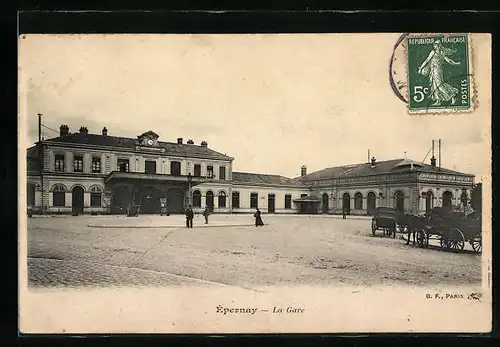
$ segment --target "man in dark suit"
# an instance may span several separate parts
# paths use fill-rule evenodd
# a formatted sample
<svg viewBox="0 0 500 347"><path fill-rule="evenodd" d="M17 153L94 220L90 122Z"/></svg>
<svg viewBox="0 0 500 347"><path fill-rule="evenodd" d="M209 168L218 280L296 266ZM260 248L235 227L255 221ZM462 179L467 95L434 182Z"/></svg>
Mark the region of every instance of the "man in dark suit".
<svg viewBox="0 0 500 347"><path fill-rule="evenodd" d="M192 209L191 205L189 205L185 212L186 218L186 227L189 228L193 228L193 223L194 213Z"/></svg>

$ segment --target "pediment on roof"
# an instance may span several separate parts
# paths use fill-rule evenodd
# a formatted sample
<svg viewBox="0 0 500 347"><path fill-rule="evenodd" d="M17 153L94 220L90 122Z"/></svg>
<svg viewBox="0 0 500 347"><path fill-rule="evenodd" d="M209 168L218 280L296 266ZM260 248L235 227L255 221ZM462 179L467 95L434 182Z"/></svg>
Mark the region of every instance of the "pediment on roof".
<svg viewBox="0 0 500 347"><path fill-rule="evenodd" d="M142 146L147 146L151 147L151 146L155 147L158 146L158 141L159 135L154 132L150 130L138 136L138 144Z"/></svg>

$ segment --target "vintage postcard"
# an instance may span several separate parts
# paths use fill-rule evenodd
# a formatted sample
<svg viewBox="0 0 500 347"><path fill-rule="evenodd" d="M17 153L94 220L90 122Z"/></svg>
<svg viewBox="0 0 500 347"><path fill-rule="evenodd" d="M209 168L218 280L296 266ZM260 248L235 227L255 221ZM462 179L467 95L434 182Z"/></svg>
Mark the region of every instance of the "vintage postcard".
<svg viewBox="0 0 500 347"><path fill-rule="evenodd" d="M491 197L491 35L478 33L346 33L338 34L158 35L23 35L19 37L19 321L21 333L258 333L489 332L491 328Z"/></svg>

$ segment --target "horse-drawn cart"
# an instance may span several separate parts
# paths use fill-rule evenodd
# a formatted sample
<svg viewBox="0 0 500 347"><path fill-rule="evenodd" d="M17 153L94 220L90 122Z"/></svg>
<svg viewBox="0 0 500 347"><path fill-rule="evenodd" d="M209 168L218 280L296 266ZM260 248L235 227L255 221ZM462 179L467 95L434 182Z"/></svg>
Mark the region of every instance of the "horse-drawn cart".
<svg viewBox="0 0 500 347"><path fill-rule="evenodd" d="M424 217L414 216L410 218L408 232L408 239L407 243L409 243L411 234L413 234L413 240L420 247L427 247L431 238L439 239L440 249L456 252L463 250L466 242L470 243L473 250L477 253L481 253L482 249L481 217L479 214L473 213L466 216L441 209L435 209Z"/></svg>
<svg viewBox="0 0 500 347"><path fill-rule="evenodd" d="M392 235L394 239L396 235L397 213L395 209L391 208L383 207L378 207L375 211L374 215L372 219L372 235L375 235L376 231L380 229L383 230L383 236L390 236Z"/></svg>

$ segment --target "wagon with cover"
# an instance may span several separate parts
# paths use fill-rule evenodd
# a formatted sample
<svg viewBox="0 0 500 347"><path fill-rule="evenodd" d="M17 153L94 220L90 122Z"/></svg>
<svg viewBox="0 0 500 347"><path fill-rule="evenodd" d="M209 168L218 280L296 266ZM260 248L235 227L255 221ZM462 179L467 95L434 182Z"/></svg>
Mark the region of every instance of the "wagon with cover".
<svg viewBox="0 0 500 347"><path fill-rule="evenodd" d="M384 236L390 236L392 235L394 239L396 234L397 218L397 213L396 209L392 208L382 207L378 207L375 211L372 220L372 235L375 235L377 230L382 230Z"/></svg>

